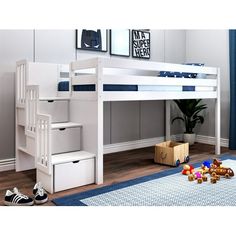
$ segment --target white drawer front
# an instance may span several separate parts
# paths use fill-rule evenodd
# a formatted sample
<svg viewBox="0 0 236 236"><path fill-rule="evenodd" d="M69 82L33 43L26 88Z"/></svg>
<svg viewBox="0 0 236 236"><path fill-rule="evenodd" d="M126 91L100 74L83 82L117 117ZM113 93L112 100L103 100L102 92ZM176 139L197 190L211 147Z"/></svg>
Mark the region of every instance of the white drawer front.
<svg viewBox="0 0 236 236"><path fill-rule="evenodd" d="M95 165L94 158L91 159L83 160L82 160L78 162L72 162L61 164L55 165L54 168L54 191L56 192L68 189L85 185L90 184L95 182L95 175L94 170L95 172L94 165Z"/></svg>
<svg viewBox="0 0 236 236"><path fill-rule="evenodd" d="M80 150L80 129L79 127L76 127L72 128L58 129L54 129L51 131L52 137L51 135L52 145L52 154L56 154L60 153L76 151Z"/></svg>
<svg viewBox="0 0 236 236"><path fill-rule="evenodd" d="M68 101L57 101L51 100L53 101L40 101L39 104L39 112L43 114L48 114L52 116L52 121L53 123L60 122L68 122L69 120L68 113L69 105Z"/></svg>

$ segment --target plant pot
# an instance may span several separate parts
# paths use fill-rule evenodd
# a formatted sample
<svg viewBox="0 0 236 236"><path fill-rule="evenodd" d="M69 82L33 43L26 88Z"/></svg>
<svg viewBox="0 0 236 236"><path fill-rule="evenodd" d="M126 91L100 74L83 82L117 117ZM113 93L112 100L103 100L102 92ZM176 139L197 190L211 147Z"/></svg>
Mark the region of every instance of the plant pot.
<svg viewBox="0 0 236 236"><path fill-rule="evenodd" d="M191 134L185 133L184 134L184 142L186 142L190 144L188 145L193 145L195 141L196 137L196 134L194 133L189 133Z"/></svg>

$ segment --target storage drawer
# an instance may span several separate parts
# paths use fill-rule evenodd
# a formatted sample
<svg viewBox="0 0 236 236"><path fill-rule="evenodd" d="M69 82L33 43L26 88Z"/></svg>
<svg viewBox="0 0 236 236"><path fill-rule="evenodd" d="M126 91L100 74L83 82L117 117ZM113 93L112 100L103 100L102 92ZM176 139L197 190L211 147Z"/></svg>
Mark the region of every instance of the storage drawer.
<svg viewBox="0 0 236 236"><path fill-rule="evenodd" d="M85 185L90 184L95 182L95 166L94 168L95 163L94 158L90 158L92 159L87 159L83 160L60 164L54 165L54 192L56 192L68 189Z"/></svg>
<svg viewBox="0 0 236 236"><path fill-rule="evenodd" d="M51 132L52 150L52 154L53 154L76 151L80 150L80 128L78 127L73 127L73 128L53 129Z"/></svg>
<svg viewBox="0 0 236 236"><path fill-rule="evenodd" d="M39 112L43 114L48 114L52 116L52 121L53 123L62 122L68 122L69 120L68 114L69 104L67 100L58 100L60 101L54 100L50 100L46 101L40 101L39 104Z"/></svg>

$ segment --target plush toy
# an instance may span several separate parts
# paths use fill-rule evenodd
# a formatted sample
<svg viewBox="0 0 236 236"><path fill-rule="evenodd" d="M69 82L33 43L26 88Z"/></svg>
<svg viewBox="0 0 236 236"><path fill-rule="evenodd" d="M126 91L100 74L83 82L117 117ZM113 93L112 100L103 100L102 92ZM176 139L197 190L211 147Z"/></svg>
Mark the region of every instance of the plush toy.
<svg viewBox="0 0 236 236"><path fill-rule="evenodd" d="M194 167L192 165L188 165L186 163L183 167L182 174L184 175L188 175L194 173Z"/></svg>

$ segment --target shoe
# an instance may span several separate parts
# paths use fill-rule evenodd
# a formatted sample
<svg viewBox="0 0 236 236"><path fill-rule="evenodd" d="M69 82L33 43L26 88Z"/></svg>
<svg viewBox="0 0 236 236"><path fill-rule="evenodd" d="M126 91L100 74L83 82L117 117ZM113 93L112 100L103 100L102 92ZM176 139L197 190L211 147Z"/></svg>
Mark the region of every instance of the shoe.
<svg viewBox="0 0 236 236"><path fill-rule="evenodd" d="M38 204L42 204L48 201L48 197L47 194L43 188L41 182L37 183L36 183L33 189L33 194L35 195L34 200L35 203Z"/></svg>
<svg viewBox="0 0 236 236"><path fill-rule="evenodd" d="M34 204L34 200L31 198L19 192L19 190L15 187L13 190L13 192L9 190L6 191L4 203L7 206L32 206Z"/></svg>

